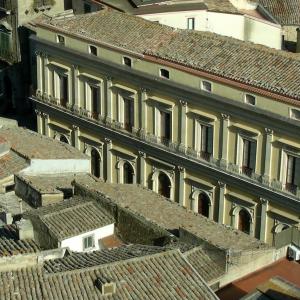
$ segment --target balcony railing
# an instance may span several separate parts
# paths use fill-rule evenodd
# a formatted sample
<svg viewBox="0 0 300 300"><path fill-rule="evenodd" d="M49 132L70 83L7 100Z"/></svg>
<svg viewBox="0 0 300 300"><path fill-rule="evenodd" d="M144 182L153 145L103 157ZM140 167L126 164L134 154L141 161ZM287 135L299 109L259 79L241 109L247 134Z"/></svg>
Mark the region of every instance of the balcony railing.
<svg viewBox="0 0 300 300"><path fill-rule="evenodd" d="M221 159L214 158L212 154L205 152L199 152L192 148L176 142L174 142L166 138L160 137L147 132L142 128L138 128L132 127L130 131L125 128L125 124L122 123L100 114L93 113L77 106L67 103L65 107L61 105L59 100L41 93L38 90L34 98L51 106L57 107L62 110L73 113L73 114L106 127L108 128L115 129L124 133L161 148L168 149L168 151L176 153L191 159L195 159L218 169L226 170L226 172L238 177L252 181L263 186L266 186L276 191L286 192L286 191L295 195L300 199L300 190L297 186L286 184L284 188L281 182L274 180L270 182L262 179L262 176L256 173L251 169L247 167L242 167L242 172L238 165L231 163L227 163L225 166Z"/></svg>

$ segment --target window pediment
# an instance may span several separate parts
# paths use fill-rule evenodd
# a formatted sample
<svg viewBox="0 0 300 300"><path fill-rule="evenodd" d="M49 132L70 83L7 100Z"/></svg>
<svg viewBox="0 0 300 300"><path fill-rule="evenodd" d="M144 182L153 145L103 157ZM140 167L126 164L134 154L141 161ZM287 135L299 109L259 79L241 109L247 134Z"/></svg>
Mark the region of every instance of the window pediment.
<svg viewBox="0 0 300 300"><path fill-rule="evenodd" d="M245 137L256 138L260 133L258 131L252 130L246 126L239 124L234 124L230 126L232 129L241 135Z"/></svg>
<svg viewBox="0 0 300 300"><path fill-rule="evenodd" d="M208 124L212 125L211 124L217 119L215 117L205 114L201 114L197 112L191 111L187 114L189 115L194 119L195 119L201 123Z"/></svg>

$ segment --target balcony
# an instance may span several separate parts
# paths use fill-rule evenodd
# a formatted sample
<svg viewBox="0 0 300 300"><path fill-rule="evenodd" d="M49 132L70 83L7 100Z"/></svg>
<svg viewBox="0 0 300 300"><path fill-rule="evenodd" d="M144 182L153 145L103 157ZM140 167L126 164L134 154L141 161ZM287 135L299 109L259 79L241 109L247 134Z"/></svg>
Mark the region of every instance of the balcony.
<svg viewBox="0 0 300 300"><path fill-rule="evenodd" d="M295 195L298 198L300 198L300 189L296 186L287 184L284 188L281 182L274 180L270 181L262 180L262 176L256 173L251 169L243 165L242 169L237 165L233 163L225 163L220 159L214 158L212 154L207 152L199 152L192 148L176 142L172 141L165 137L159 137L148 132L147 132L142 128L136 128L131 125L121 123L106 116L103 116L98 113L94 113L69 103L64 106L61 105L59 100L46 95L42 95L38 90L35 96L32 97L37 101L45 103L50 106L54 107L72 114L76 116L104 127L121 132L124 134L148 143L149 144L169 151L176 154L202 163L203 164L219 170L225 171L229 174L254 183L264 187L267 187L271 190Z"/></svg>

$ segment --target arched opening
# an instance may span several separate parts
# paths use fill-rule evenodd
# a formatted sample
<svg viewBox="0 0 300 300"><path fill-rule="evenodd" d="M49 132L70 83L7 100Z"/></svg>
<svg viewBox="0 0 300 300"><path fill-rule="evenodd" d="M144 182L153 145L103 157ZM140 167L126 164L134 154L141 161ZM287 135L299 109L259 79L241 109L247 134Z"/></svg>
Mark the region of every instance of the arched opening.
<svg viewBox="0 0 300 300"><path fill-rule="evenodd" d="M210 200L208 196L204 193L200 193L198 196L198 203L197 212L202 215L206 217L209 217L209 212Z"/></svg>
<svg viewBox="0 0 300 300"><path fill-rule="evenodd" d="M134 171L132 166L129 162L125 162L123 166L123 183L126 184L132 184L134 180Z"/></svg>
<svg viewBox="0 0 300 300"><path fill-rule="evenodd" d="M170 199L171 193L171 183L169 178L165 173L161 172L160 171L158 178L158 193L163 196Z"/></svg>
<svg viewBox="0 0 300 300"><path fill-rule="evenodd" d="M91 152L91 171L92 175L93 175L98 178L100 177L100 168L101 158L99 153L96 149L92 149Z"/></svg>
<svg viewBox="0 0 300 300"><path fill-rule="evenodd" d="M239 230L248 234L250 234L250 230L251 218L250 214L244 209L242 209L239 211L238 218L238 228Z"/></svg>
<svg viewBox="0 0 300 300"><path fill-rule="evenodd" d="M59 140L64 143L69 144L69 142L67 138L63 135L61 135Z"/></svg>

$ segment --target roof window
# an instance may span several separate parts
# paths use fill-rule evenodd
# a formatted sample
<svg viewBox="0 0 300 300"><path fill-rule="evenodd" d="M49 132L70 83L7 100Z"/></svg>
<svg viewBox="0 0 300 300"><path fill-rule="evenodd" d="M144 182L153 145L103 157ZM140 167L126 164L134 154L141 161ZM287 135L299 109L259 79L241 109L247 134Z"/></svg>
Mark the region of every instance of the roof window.
<svg viewBox="0 0 300 300"><path fill-rule="evenodd" d="M132 65L132 61L131 58L127 57L124 56L123 59L123 64L129 67L133 66Z"/></svg>
<svg viewBox="0 0 300 300"><path fill-rule="evenodd" d="M201 89L205 91L210 92L212 91L212 83L207 81L202 81L201 85Z"/></svg>
<svg viewBox="0 0 300 300"><path fill-rule="evenodd" d="M295 109L291 109L290 112L290 116L291 118L296 120L300 120L300 110Z"/></svg>
<svg viewBox="0 0 300 300"><path fill-rule="evenodd" d="M93 55L97 56L97 50L98 50L96 46L90 45L89 46L89 53Z"/></svg>
<svg viewBox="0 0 300 300"><path fill-rule="evenodd" d="M169 71L165 69L160 69L160 77L162 77L168 79L169 79Z"/></svg>
<svg viewBox="0 0 300 300"><path fill-rule="evenodd" d="M61 35L57 35L57 43L62 44L60 45L65 45L65 37Z"/></svg>
<svg viewBox="0 0 300 300"><path fill-rule="evenodd" d="M250 94L245 94L245 103L252 105L255 105L256 103L256 97Z"/></svg>

